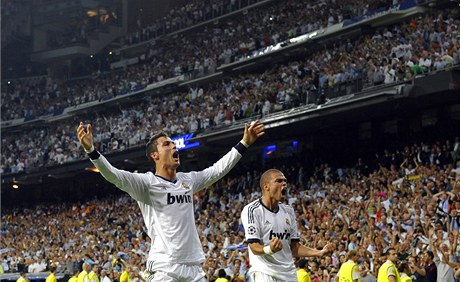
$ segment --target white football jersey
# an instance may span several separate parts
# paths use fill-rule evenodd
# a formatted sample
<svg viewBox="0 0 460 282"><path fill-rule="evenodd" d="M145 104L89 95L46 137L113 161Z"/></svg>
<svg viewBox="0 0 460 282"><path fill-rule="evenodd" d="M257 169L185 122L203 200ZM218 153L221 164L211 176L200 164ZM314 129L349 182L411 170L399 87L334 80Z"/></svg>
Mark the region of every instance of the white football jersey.
<svg viewBox="0 0 460 282"><path fill-rule="evenodd" d="M193 194L210 186L229 172L239 160L241 156L237 149L233 148L212 166L199 172L194 171L186 173L178 172L176 181L171 181L155 175L151 172L143 173L133 173L115 168L102 155L97 159L91 160L105 179L127 193L136 200L139 206L152 243L148 258L148 267L150 271L152 262L183 263L200 264L205 258L195 224Z"/></svg>
<svg viewBox="0 0 460 282"><path fill-rule="evenodd" d="M270 244L272 238L277 237L282 241L283 246L282 250L272 255L265 254L261 255L255 255L249 247L249 256L251 267L248 273L256 272L262 272L282 281L297 281L296 269L293 260L291 248L291 242L300 240L296 221L295 212L291 206L279 203L277 211L271 210L263 204L261 199L258 199L245 206L241 214L242 221L245 231L245 235L247 243L258 242L265 246Z"/></svg>

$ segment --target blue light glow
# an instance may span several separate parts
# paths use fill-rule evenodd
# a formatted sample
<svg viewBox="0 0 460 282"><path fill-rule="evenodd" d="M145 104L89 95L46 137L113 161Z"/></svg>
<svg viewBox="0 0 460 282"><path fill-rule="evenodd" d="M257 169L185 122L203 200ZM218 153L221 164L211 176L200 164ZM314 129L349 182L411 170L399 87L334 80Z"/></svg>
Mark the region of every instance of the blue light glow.
<svg viewBox="0 0 460 282"><path fill-rule="evenodd" d="M189 134L182 135L172 138L171 138L175 143L179 151L197 147L201 145L200 144L198 141L191 143L188 142L188 140L192 138L194 135L194 133L187 133Z"/></svg>

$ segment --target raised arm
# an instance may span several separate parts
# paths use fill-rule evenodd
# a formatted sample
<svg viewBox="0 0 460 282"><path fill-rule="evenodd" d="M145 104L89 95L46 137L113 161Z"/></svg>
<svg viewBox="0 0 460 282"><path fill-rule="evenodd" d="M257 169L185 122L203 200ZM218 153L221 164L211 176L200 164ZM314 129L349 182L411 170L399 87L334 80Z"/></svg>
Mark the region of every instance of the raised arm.
<svg viewBox="0 0 460 282"><path fill-rule="evenodd" d="M436 201L440 199L439 198L443 193L444 195L445 191L441 191L437 193L432 195L432 196Z"/></svg>
<svg viewBox="0 0 460 282"><path fill-rule="evenodd" d="M435 233L434 228L430 228L429 231L429 243L430 249L433 253L436 258L437 256L437 251L436 242L435 242L433 237L434 233Z"/></svg>
<svg viewBox="0 0 460 282"><path fill-rule="evenodd" d="M416 157L414 157L413 160L415 164L416 168L420 167L419 166L419 164Z"/></svg>
<svg viewBox="0 0 460 282"><path fill-rule="evenodd" d="M454 237L452 249L453 251L457 250L458 242L458 236L459 232L458 229L454 229L452 232L452 233Z"/></svg>
<svg viewBox="0 0 460 282"><path fill-rule="evenodd" d="M135 200L148 203L150 200L146 187L149 187L150 181L147 174L134 173L118 169L112 166L107 159L98 152L94 147L92 129L92 124L84 125L81 121L77 129L77 135L80 143L85 151L88 155L95 166L99 169L102 176L108 181L124 191L128 192Z"/></svg>
<svg viewBox="0 0 460 282"><path fill-rule="evenodd" d="M412 260L409 261L409 265L411 269L411 270L416 272L420 275L424 277L426 276L426 272L424 268L422 267L421 267Z"/></svg>
<svg viewBox="0 0 460 282"><path fill-rule="evenodd" d="M243 137L231 150L212 166L205 169L205 170L198 172L194 172L192 173L197 180L196 182L201 184L193 192L197 192L210 186L227 174L237 163L241 158L243 154L247 149L251 145L260 137L265 134L265 130L264 125L257 120L252 122L251 125L245 124L244 132Z"/></svg>

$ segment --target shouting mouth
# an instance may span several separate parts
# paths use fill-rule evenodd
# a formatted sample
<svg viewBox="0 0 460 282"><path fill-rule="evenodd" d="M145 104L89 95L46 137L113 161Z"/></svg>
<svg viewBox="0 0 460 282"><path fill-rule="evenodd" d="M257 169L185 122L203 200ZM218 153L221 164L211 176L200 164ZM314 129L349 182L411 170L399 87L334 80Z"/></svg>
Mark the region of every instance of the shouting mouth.
<svg viewBox="0 0 460 282"><path fill-rule="evenodd" d="M286 196L287 192L287 189L285 188L281 190L281 194L284 196Z"/></svg>
<svg viewBox="0 0 460 282"><path fill-rule="evenodd" d="M179 152L177 151L176 150L173 154L173 159L177 161L179 160Z"/></svg>

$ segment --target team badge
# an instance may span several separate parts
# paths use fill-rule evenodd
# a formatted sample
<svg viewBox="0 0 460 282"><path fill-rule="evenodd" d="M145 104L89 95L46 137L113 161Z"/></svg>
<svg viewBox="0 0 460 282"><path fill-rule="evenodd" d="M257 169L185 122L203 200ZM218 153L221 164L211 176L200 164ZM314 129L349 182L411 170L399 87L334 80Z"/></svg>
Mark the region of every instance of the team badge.
<svg viewBox="0 0 460 282"><path fill-rule="evenodd" d="M181 186L182 184L182 188L184 188L186 190L190 190L190 188L188 184L184 182L182 182Z"/></svg>
<svg viewBox="0 0 460 282"><path fill-rule="evenodd" d="M286 224L290 225L290 222L288 218L286 216L285 220Z"/></svg>

